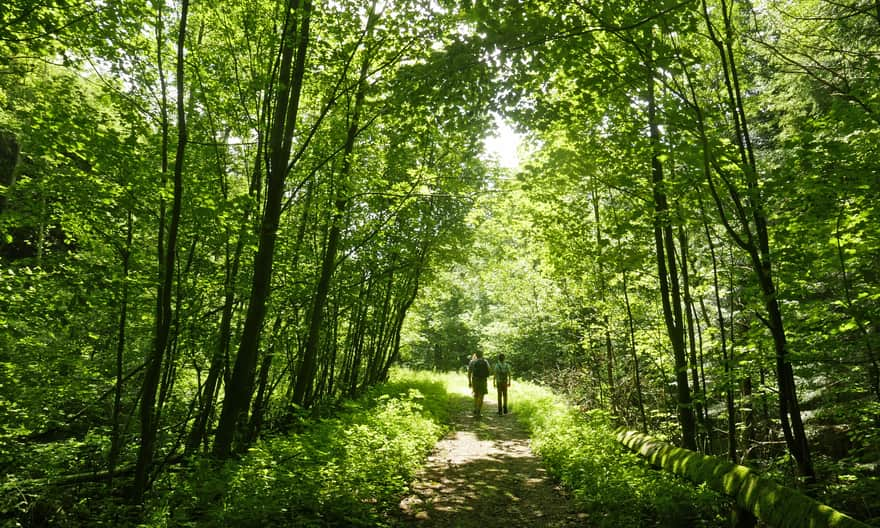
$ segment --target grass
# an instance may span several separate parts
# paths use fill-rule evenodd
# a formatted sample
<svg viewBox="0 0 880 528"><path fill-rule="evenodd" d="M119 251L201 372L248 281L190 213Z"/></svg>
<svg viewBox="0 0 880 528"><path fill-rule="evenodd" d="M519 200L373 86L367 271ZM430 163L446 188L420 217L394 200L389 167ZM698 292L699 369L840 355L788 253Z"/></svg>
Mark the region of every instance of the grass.
<svg viewBox="0 0 880 528"><path fill-rule="evenodd" d="M467 397L466 377L463 373L443 374L396 370L390 382L378 387L358 400L345 403L331 417L320 419L303 418L295 432L263 439L241 457L223 463L200 457L164 472L153 488L154 494L140 511L132 511L117 499L80 489L82 501L65 508L65 526L231 527L391 526L398 503L434 444L446 431L451 403ZM584 413L570 407L546 389L517 380L510 389L511 411L532 431L533 445L547 467L570 491L578 509L590 514L583 524L590 526L721 526L725 500L714 493L652 469L615 441L610 417L599 412Z"/></svg>
<svg viewBox="0 0 880 528"><path fill-rule="evenodd" d="M589 515L587 525L600 527L625 526L697 527L727 526L726 516L729 500L703 486L698 487L674 476L655 470L616 442L611 416L601 411L583 411L570 407L547 389L521 382L510 395L517 416L528 426L532 434L532 445L550 472L569 489L578 507Z"/></svg>

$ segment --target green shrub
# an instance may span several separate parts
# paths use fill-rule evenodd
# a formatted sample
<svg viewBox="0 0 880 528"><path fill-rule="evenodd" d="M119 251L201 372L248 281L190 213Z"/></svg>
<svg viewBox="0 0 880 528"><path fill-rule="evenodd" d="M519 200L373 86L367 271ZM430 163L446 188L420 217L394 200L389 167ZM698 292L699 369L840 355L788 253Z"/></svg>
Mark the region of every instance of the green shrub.
<svg viewBox="0 0 880 528"><path fill-rule="evenodd" d="M532 431L532 446L542 458L545 465L570 491L579 508L590 515L589 526L723 526L728 500L705 487L698 487L670 475L652 469L635 455L622 447L615 439L611 417L603 411L585 412L572 408L543 388L520 383L514 395L518 415Z"/></svg>
<svg viewBox="0 0 880 528"><path fill-rule="evenodd" d="M387 522L383 515L403 493L427 454L444 431L441 422L445 417L446 388L442 382L418 373L399 371L392 382L377 388L359 400L349 403L334 417L305 424L299 433L263 439L240 459L229 461L219 468L209 460L195 461L189 473L165 483L172 490L163 504L153 505L151 526L233 526L237 527L306 526L381 526Z"/></svg>

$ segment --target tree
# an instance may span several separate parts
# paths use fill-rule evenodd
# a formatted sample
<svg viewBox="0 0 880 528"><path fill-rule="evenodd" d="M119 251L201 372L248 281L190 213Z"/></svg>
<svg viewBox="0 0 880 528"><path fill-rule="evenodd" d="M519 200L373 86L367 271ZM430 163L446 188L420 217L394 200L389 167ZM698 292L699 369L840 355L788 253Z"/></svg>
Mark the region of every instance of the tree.
<svg viewBox="0 0 880 528"><path fill-rule="evenodd" d="M309 0L289 0L285 13L279 54L280 61L274 113L271 125L268 152L270 162L267 168L267 191L260 232L259 247L254 262L254 273L247 316L233 371L226 389L226 394L213 449L215 455L223 457L231 453L234 436L248 409L252 394L259 341L261 333L272 274L274 251L293 137L298 113L310 36L310 25L313 7Z"/></svg>

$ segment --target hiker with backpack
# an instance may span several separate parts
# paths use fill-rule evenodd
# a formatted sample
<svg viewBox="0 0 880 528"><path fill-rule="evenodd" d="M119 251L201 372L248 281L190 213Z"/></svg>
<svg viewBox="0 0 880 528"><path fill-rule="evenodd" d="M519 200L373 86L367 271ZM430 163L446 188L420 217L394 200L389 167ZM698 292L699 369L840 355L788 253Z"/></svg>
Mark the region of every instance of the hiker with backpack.
<svg viewBox="0 0 880 528"><path fill-rule="evenodd" d="M483 355L483 351L476 351L476 358L471 360L468 366L468 385L472 390L474 398L474 416L480 418L484 396L488 393L487 380L491 373L490 365Z"/></svg>
<svg viewBox="0 0 880 528"><path fill-rule="evenodd" d="M511 380L511 370L509 364L505 362L505 355L502 353L498 355L498 360L495 366L493 376L493 384L496 389L497 393L498 415L508 414L508 390Z"/></svg>

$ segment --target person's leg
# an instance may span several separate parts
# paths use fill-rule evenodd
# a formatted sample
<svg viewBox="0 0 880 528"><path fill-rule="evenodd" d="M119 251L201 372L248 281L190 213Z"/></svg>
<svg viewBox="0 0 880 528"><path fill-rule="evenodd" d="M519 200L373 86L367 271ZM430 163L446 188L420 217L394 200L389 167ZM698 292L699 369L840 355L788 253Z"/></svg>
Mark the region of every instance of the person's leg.
<svg viewBox="0 0 880 528"><path fill-rule="evenodd" d="M504 391L503 387L499 384L496 388L497 396L497 412L500 416L502 413L503 406L502 403L503 391Z"/></svg>
<svg viewBox="0 0 880 528"><path fill-rule="evenodd" d="M476 416L479 417L481 416L481 410L482 408L484 395L482 393L478 393L476 397Z"/></svg>
<svg viewBox="0 0 880 528"><path fill-rule="evenodd" d="M503 411L503 415L508 413L508 387L504 386L500 391L499 402L499 412ZM502 398L503 400L503 406L502 403Z"/></svg>

